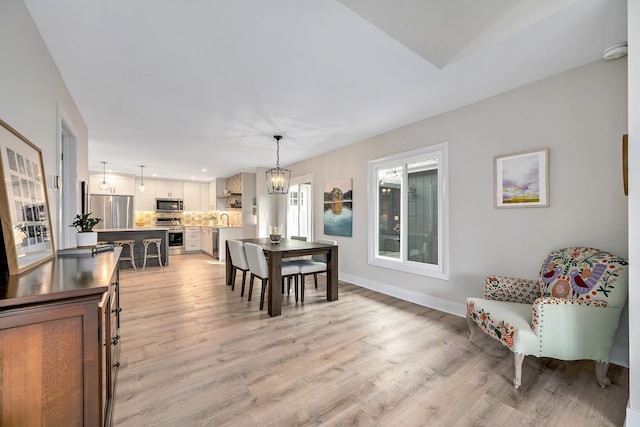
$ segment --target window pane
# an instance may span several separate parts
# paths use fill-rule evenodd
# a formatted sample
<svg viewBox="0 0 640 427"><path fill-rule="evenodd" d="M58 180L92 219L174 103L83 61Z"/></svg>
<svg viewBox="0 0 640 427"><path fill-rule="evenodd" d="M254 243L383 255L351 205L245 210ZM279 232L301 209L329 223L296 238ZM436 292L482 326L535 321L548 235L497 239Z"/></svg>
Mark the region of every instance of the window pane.
<svg viewBox="0 0 640 427"><path fill-rule="evenodd" d="M401 202L402 167L399 166L395 168L381 169L378 171L379 217L379 255L394 258L400 258L401 239L400 228Z"/></svg>
<svg viewBox="0 0 640 427"><path fill-rule="evenodd" d="M409 167L408 182L408 204L407 227L407 254L410 261L432 264L438 264L438 175L437 162L426 167Z"/></svg>

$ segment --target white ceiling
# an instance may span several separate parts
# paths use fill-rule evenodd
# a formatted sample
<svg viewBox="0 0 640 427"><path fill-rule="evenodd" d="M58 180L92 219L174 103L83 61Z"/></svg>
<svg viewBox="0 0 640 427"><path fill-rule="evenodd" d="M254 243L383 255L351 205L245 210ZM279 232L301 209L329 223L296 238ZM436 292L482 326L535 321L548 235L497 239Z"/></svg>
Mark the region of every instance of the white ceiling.
<svg viewBox="0 0 640 427"><path fill-rule="evenodd" d="M89 170L101 170L101 161L108 161L108 171L137 174L144 163L146 175L206 181L241 171L254 172L256 167L273 167L276 160L274 134L282 134L280 159L283 166L393 129L600 59L605 48L626 40L626 0L401 0L226 0L24 0L89 128Z"/></svg>

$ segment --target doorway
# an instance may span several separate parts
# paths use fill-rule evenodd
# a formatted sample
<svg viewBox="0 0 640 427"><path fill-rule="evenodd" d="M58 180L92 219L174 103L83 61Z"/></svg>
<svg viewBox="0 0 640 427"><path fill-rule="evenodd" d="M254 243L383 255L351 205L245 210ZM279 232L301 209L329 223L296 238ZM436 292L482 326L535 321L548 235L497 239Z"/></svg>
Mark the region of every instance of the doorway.
<svg viewBox="0 0 640 427"><path fill-rule="evenodd" d="M75 133L65 119L61 115L60 121L59 166L59 179L53 184L58 186L60 195L59 199L60 203L59 215L58 240L58 248L68 248L76 246L75 236L76 232L73 228L68 226L72 220L78 213L78 193L77 166L77 155L76 138Z"/></svg>
<svg viewBox="0 0 640 427"><path fill-rule="evenodd" d="M306 237L309 241L313 240L313 220L312 197L312 182L309 177L297 180L298 182L292 181L290 185L287 201L286 224L286 235L289 239L292 236L299 236Z"/></svg>

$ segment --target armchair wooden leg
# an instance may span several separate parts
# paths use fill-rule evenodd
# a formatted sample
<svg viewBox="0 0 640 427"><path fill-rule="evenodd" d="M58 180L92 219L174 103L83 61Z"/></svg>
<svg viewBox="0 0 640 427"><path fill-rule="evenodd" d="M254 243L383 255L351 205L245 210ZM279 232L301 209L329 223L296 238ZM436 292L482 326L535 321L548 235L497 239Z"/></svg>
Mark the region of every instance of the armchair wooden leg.
<svg viewBox="0 0 640 427"><path fill-rule="evenodd" d="M595 370L596 378L601 388L605 388L611 384L611 380L607 375L609 364L605 362L601 362L595 361Z"/></svg>
<svg viewBox="0 0 640 427"><path fill-rule="evenodd" d="M526 355L515 353L514 354L513 358L515 370L515 375L513 381L514 388L517 389L521 386L522 366L525 356Z"/></svg>
<svg viewBox="0 0 640 427"><path fill-rule="evenodd" d="M466 318L468 327L468 341L472 341L473 337L474 339L476 329L475 327L475 323L471 317L467 316Z"/></svg>

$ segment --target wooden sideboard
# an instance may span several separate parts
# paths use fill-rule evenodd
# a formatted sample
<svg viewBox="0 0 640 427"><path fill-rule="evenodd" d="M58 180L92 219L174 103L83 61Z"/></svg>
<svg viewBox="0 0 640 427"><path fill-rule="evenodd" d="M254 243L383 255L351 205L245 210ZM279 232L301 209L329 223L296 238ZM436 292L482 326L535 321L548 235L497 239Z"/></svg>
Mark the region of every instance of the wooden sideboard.
<svg viewBox="0 0 640 427"><path fill-rule="evenodd" d="M118 259L122 248L117 248L113 251L96 254L59 256L22 275L0 277L0 426L108 426L112 424L113 405L119 356L119 330L120 316Z"/></svg>

